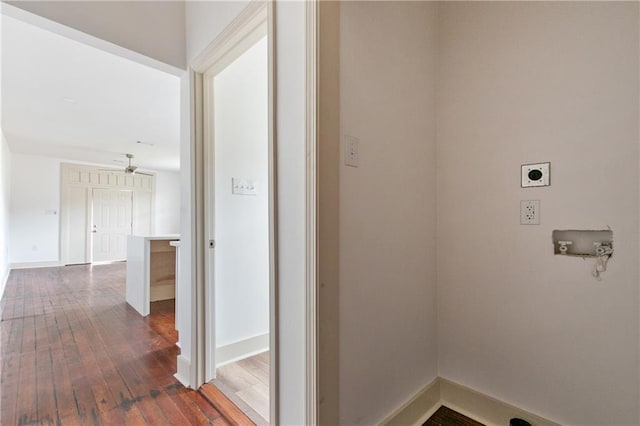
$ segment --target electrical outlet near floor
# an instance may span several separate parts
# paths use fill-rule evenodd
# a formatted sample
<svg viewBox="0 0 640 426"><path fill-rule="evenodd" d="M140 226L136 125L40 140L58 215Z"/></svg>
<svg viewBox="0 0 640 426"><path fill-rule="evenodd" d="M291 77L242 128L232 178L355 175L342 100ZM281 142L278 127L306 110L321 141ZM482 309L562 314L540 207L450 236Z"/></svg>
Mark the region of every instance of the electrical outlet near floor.
<svg viewBox="0 0 640 426"><path fill-rule="evenodd" d="M521 225L540 225L540 200L521 200L520 211L521 216L520 221Z"/></svg>

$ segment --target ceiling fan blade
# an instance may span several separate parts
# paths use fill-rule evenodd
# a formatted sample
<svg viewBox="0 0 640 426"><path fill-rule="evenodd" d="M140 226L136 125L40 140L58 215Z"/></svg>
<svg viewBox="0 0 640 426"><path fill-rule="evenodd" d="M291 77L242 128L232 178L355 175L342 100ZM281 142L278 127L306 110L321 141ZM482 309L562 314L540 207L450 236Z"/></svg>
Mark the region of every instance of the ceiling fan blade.
<svg viewBox="0 0 640 426"><path fill-rule="evenodd" d="M136 171L135 174L137 175L154 176L154 174L147 173L138 171Z"/></svg>

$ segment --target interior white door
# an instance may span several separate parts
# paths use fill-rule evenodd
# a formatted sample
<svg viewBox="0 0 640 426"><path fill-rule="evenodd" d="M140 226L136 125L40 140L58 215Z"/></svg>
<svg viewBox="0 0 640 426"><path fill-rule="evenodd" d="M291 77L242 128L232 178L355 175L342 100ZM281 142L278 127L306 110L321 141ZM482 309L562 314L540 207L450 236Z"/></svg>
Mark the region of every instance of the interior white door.
<svg viewBox="0 0 640 426"><path fill-rule="evenodd" d="M132 234L132 191L128 190L105 189L93 188L92 219L92 262L117 261L126 260L126 252L127 236Z"/></svg>

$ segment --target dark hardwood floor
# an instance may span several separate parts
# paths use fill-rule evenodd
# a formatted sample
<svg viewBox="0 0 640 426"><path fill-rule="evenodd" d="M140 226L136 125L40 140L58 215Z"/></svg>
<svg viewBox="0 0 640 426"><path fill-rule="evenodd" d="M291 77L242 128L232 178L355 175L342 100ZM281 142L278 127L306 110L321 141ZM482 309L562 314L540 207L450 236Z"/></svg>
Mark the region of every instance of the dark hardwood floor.
<svg viewBox="0 0 640 426"><path fill-rule="evenodd" d="M442 405L422 426L484 426L484 425Z"/></svg>
<svg viewBox="0 0 640 426"><path fill-rule="evenodd" d="M200 392L184 388L174 377L177 351L176 334L173 328L173 305L171 301L153 303L150 317L144 318L124 302L125 263L95 266L85 265L12 271L0 307L0 341L1 389L0 424L5 425L43 424L48 425L171 425L229 424Z"/></svg>

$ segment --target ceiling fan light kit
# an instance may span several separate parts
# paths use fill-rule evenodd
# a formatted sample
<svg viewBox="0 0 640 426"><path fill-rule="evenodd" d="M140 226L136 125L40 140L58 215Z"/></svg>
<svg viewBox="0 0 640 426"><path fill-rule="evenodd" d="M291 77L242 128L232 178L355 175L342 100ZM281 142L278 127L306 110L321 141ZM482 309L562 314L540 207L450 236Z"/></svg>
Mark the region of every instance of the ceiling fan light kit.
<svg viewBox="0 0 640 426"><path fill-rule="evenodd" d="M137 174L149 176L153 176L153 174L146 173L137 171L138 167L133 165L132 164L132 160L134 157L134 155L127 152L126 157L127 157L129 162L127 167L124 169L125 174Z"/></svg>
<svg viewBox="0 0 640 426"><path fill-rule="evenodd" d="M155 176L153 175L154 174L137 171L138 167L134 165L132 165L132 161L135 155L128 153L124 155L128 158L128 165L123 169L124 173L130 175L134 175L136 174L148 176ZM117 172L117 170L111 169L101 169L105 171L116 172ZM115 160L113 161L117 161L119 160Z"/></svg>

